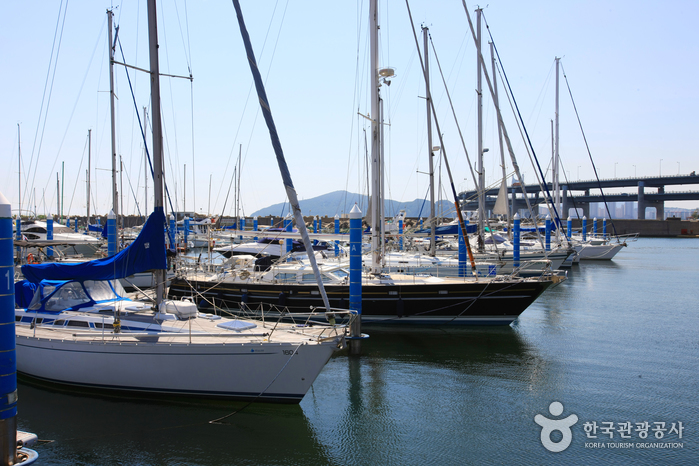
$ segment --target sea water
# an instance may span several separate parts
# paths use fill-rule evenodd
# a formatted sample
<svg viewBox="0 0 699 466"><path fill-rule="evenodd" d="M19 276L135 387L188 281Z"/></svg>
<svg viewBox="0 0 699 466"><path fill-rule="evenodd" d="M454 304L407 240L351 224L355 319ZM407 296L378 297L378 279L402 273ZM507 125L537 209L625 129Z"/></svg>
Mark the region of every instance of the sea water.
<svg viewBox="0 0 699 466"><path fill-rule="evenodd" d="M299 465L554 464L697 464L699 456L699 240L642 238L622 250L612 261L585 261L569 270L569 279L544 293L511 327L388 330L364 327L370 338L364 341L360 358L341 352L330 360L300 405L253 404L172 399L107 397L95 393L81 394L19 380L19 428L36 433L43 442L35 446L42 464ZM209 422L235 412L217 424Z"/></svg>

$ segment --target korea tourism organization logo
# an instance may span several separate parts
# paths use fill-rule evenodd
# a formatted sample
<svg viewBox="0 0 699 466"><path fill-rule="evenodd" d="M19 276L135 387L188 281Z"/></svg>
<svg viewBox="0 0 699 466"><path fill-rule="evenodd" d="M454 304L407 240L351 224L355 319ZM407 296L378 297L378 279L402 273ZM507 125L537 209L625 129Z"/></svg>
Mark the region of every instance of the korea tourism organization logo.
<svg viewBox="0 0 699 466"><path fill-rule="evenodd" d="M624 422L600 421L582 421L575 430L582 430L586 440L584 447L590 449L680 449L684 448L684 442L678 441L683 439L684 431L684 426L682 422L650 422L646 420L640 422L622 421ZM562 417L564 410L562 403L555 401L549 405L548 410L552 418L537 413L533 421L541 427L540 440L543 446L548 450L555 453L562 452L570 446L573 439L573 431L572 427L578 423L579 419L575 413Z"/></svg>
<svg viewBox="0 0 699 466"><path fill-rule="evenodd" d="M552 452L561 452L568 448L572 440L572 433L571 428L578 420L577 415L573 414L561 419L551 419L538 413L533 420L542 427L540 436L542 445L548 450ZM549 412L552 416L557 417L563 413L564 407L560 402L554 401L549 406ZM551 439L551 435L556 431L561 432L561 440L556 442Z"/></svg>

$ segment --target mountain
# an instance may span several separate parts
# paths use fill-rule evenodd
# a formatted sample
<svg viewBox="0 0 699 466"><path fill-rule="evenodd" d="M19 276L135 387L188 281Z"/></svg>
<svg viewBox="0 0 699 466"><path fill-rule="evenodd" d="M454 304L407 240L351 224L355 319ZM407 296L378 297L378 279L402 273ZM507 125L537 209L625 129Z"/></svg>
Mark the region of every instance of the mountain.
<svg viewBox="0 0 699 466"><path fill-rule="evenodd" d="M303 215L308 216L333 217L337 214L341 216L348 213L356 203L365 214L368 204L368 196L344 191L336 191L299 202ZM394 216L401 210L406 210L406 217L420 217L427 218L429 214L429 206L426 200L417 199L412 201L404 201L384 200L386 217ZM254 212L249 216L266 216L273 215L279 217L285 216L289 211L288 202L272 205ZM438 213L441 206L445 216L452 217L453 203L446 201L439 201L435 207Z"/></svg>

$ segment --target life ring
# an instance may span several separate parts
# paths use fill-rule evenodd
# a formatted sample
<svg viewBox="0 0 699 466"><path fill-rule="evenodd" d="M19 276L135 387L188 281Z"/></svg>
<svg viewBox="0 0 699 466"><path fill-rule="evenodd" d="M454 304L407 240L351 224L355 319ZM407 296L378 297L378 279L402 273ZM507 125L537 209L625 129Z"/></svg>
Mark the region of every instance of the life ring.
<svg viewBox="0 0 699 466"><path fill-rule="evenodd" d="M32 253L29 253L27 256L27 263L30 264L38 264L38 261L36 261Z"/></svg>

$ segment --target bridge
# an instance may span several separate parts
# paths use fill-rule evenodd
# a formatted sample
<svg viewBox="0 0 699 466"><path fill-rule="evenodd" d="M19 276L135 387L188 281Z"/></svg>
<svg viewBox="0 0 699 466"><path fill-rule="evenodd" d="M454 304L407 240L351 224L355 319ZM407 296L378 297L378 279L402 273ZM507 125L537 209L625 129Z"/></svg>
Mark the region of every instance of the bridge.
<svg viewBox="0 0 699 466"><path fill-rule="evenodd" d="M560 184L562 208L562 217L567 219L571 208L581 209L584 216L589 217L589 208L591 203L613 202L638 203L638 219L645 219L645 212L647 207L652 207L656 209L656 219L664 219L664 202L671 201L699 200L699 191L666 191L665 186L699 185L699 176L693 172L687 175L618 178L597 180L569 181ZM528 208L521 187L516 184L507 188L511 207L515 211ZM545 201L545 194L539 185L524 185L531 206L537 206ZM463 211L477 210L478 206L477 191L466 191L459 194ZM486 210L493 210L500 186L486 191ZM634 192L608 192L612 189L616 190L633 188ZM552 183L547 183L548 190L552 191ZM602 191L606 192L603 197Z"/></svg>

